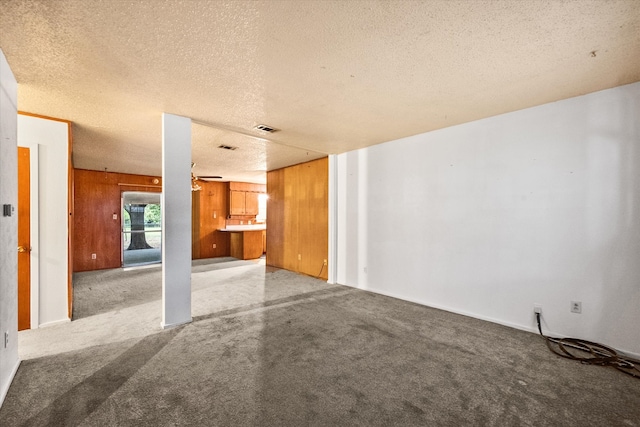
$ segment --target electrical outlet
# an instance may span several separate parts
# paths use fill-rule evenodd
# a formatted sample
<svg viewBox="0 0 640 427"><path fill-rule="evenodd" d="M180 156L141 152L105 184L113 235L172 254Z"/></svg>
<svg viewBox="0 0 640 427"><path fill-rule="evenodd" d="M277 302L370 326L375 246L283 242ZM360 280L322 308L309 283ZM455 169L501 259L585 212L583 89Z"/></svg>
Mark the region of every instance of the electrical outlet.
<svg viewBox="0 0 640 427"><path fill-rule="evenodd" d="M323 264L325 267L327 264L327 259L324 259Z"/></svg>
<svg viewBox="0 0 640 427"><path fill-rule="evenodd" d="M96 259L96 254L94 253L91 254L91 259L94 260Z"/></svg>
<svg viewBox="0 0 640 427"><path fill-rule="evenodd" d="M217 217L217 213L215 210L213 213L213 218L216 219Z"/></svg>
<svg viewBox="0 0 640 427"><path fill-rule="evenodd" d="M298 254L298 259L300 262L301 258L301 254Z"/></svg>
<svg viewBox="0 0 640 427"><path fill-rule="evenodd" d="M115 212L112 217L114 219L112 220L117 220L118 218L118 216Z"/></svg>
<svg viewBox="0 0 640 427"><path fill-rule="evenodd" d="M534 313L536 313L541 314L542 312L542 306L538 304L534 304Z"/></svg>
<svg viewBox="0 0 640 427"><path fill-rule="evenodd" d="M580 314L582 310L582 303L579 301L571 301L571 312Z"/></svg>
<svg viewBox="0 0 640 427"><path fill-rule="evenodd" d="M216 243L213 243L212 247L213 245L213 249L216 249L217 247Z"/></svg>

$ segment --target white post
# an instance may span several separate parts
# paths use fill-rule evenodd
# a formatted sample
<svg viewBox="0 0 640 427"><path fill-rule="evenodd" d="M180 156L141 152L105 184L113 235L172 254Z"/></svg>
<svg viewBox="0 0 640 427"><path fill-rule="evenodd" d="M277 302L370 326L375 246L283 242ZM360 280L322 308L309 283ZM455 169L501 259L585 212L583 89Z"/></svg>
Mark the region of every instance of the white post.
<svg viewBox="0 0 640 427"><path fill-rule="evenodd" d="M338 235L337 222L338 216L337 212L338 206L337 202L338 194L338 190L337 155L333 154L328 156L328 179L328 223L329 227L328 250L328 257L329 261L328 270L328 283L333 284L337 283L337 264L338 260L337 251L337 243Z"/></svg>
<svg viewBox="0 0 640 427"><path fill-rule="evenodd" d="M163 112L162 121L162 262L162 328L168 328L191 322L191 181L191 119Z"/></svg>

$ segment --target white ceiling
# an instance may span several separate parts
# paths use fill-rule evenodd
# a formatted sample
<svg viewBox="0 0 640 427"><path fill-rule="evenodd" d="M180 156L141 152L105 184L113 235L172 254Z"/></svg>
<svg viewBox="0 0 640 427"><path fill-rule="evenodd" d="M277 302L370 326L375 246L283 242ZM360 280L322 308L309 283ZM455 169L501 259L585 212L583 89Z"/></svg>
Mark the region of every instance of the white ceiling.
<svg viewBox="0 0 640 427"><path fill-rule="evenodd" d="M222 175L225 180L265 182L265 171L336 153L633 82L640 81L640 1L483 0L453 1L199 1L195 0L65 1L0 0L0 44L19 83L19 110L74 121L74 165L78 168L156 175L161 174L161 113L166 112L190 117L200 124L193 124L192 154L197 175ZM260 122L280 129L268 142L245 135L265 136L251 129ZM234 151L217 149L222 144L240 147Z"/></svg>

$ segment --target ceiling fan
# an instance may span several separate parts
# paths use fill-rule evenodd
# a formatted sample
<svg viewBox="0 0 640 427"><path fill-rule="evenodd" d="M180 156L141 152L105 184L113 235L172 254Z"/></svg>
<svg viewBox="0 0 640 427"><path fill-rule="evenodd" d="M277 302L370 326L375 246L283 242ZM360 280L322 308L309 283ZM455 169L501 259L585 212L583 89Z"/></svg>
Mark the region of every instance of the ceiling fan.
<svg viewBox="0 0 640 427"><path fill-rule="evenodd" d="M193 173L193 169L195 165L194 161L191 164L191 169L192 191L197 191L201 190L202 187L196 182L199 180L216 179L220 179L223 177L215 175L206 176L202 175L202 176L198 175L198 176Z"/></svg>

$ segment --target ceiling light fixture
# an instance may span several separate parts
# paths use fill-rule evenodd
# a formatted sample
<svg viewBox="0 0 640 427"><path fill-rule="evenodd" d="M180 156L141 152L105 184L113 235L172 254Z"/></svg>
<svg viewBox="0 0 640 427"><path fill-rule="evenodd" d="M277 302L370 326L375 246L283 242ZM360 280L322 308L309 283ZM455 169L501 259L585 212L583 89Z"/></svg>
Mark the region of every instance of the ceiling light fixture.
<svg viewBox="0 0 640 427"><path fill-rule="evenodd" d="M191 190L192 192L196 191L200 191L202 188L197 182L197 178L194 174L193 172L193 168L195 165L195 163L193 161L191 164Z"/></svg>

